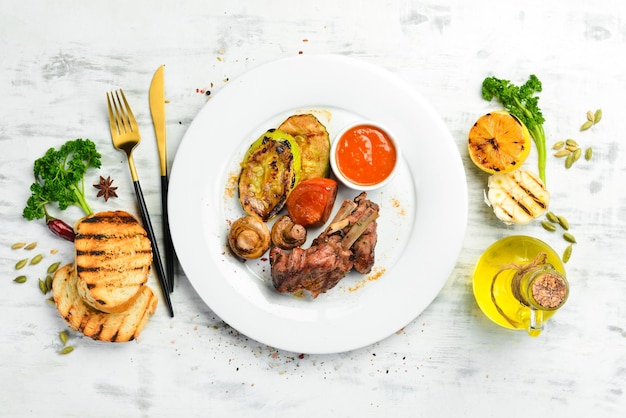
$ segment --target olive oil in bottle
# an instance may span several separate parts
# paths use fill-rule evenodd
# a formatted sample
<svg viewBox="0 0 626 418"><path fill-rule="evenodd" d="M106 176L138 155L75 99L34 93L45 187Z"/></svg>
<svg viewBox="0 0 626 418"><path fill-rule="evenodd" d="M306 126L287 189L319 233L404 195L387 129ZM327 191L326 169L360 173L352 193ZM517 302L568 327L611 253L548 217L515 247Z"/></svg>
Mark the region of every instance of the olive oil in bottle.
<svg viewBox="0 0 626 418"><path fill-rule="evenodd" d="M565 302L569 293L569 288L564 267L558 254L544 242L528 236L509 236L494 243L481 255L475 267L473 278L473 289L476 301L485 315L497 324L510 329L525 329L532 336L538 336L541 332L544 324Z"/></svg>

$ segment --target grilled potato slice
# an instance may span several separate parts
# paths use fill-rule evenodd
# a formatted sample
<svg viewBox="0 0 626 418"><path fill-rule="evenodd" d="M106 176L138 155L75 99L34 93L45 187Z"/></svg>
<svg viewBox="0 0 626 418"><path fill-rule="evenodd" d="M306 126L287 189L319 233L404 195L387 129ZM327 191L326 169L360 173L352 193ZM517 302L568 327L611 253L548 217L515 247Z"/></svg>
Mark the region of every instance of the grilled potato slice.
<svg viewBox="0 0 626 418"><path fill-rule="evenodd" d="M250 146L241 164L242 168L239 178L238 186L240 203L246 213L260 217L263 221L267 221L276 215L283 207L288 196L300 179L301 163L301 157L300 148L292 136L279 130L271 129L265 133Z"/></svg>
<svg viewBox="0 0 626 418"><path fill-rule="evenodd" d="M330 174L330 138L325 126L312 114L299 114L288 117L278 128L278 129L289 134L294 137L301 150L302 160L302 168L301 181L312 178L328 177Z"/></svg>
<svg viewBox="0 0 626 418"><path fill-rule="evenodd" d="M82 332L86 336L96 340L114 342L127 342L137 338L156 309L158 302L157 298L148 286L143 286L131 305L123 312L111 314L102 312L93 308L86 303L79 294L76 272L73 264L68 264L58 269L54 276L52 284L52 296L60 315L72 329Z"/></svg>

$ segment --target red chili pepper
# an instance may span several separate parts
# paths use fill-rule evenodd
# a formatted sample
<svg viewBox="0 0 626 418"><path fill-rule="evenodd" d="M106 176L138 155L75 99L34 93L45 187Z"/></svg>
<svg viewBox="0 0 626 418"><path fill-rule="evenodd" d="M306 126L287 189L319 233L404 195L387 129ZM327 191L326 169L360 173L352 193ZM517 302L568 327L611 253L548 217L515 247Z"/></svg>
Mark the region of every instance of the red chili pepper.
<svg viewBox="0 0 626 418"><path fill-rule="evenodd" d="M74 242L75 237L75 233L72 227L63 221L59 219L51 217L46 217L46 223L51 232L60 237L64 239L69 241Z"/></svg>
<svg viewBox="0 0 626 418"><path fill-rule="evenodd" d="M60 237L73 243L75 239L75 233L73 228L65 222L59 219L55 218L48 213L45 204L43 208L44 211L46 224L51 232Z"/></svg>

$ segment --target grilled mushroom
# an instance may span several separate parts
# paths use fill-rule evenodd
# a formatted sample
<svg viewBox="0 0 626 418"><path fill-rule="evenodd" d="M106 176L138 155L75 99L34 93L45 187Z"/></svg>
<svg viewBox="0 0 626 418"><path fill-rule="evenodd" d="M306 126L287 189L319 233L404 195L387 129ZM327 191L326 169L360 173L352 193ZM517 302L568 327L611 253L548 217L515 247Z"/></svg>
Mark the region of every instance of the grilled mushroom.
<svg viewBox="0 0 626 418"><path fill-rule="evenodd" d="M229 245L232 251L238 256L242 258L249 259L259 258L269 249L271 242L270 230L264 222L257 216L246 215L238 219L232 224L228 239Z"/></svg>
<svg viewBox="0 0 626 418"><path fill-rule="evenodd" d="M287 250L303 245L306 242L307 232L304 226L294 223L292 219L286 215L282 215L274 224L271 231L271 239L273 244L278 247Z"/></svg>

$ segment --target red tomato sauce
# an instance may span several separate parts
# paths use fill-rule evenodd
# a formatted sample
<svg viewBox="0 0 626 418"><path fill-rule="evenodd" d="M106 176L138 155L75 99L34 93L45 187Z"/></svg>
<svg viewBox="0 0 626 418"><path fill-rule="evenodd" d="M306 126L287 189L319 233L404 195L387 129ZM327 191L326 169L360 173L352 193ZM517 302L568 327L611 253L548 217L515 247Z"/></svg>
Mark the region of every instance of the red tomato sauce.
<svg viewBox="0 0 626 418"><path fill-rule="evenodd" d="M356 184L364 186L375 185L386 179L391 173L395 166L397 155L395 146L387 133L372 125L357 125L343 134L339 139L336 151L336 163L339 170L344 177Z"/></svg>

